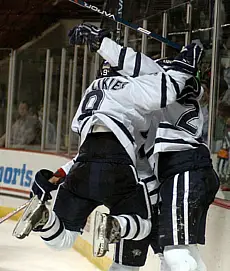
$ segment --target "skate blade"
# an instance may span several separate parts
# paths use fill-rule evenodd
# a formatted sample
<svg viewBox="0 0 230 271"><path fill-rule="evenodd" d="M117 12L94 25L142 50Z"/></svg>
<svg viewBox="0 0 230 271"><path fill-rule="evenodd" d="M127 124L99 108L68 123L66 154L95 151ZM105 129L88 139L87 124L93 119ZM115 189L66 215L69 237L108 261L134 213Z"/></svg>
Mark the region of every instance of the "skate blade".
<svg viewBox="0 0 230 271"><path fill-rule="evenodd" d="M12 235L19 239L22 239L29 235L30 233L36 225L36 217L34 218L38 213L40 211L42 204L42 203L36 196L32 198L30 203L26 209L25 210L22 216L19 220L14 229Z"/></svg>
<svg viewBox="0 0 230 271"><path fill-rule="evenodd" d="M106 252L109 250L108 247L109 244L107 239L105 236L106 232L106 228L107 216L103 214L98 211L96 211L95 216L94 225L93 244L93 253L94 257L101 257L105 256Z"/></svg>

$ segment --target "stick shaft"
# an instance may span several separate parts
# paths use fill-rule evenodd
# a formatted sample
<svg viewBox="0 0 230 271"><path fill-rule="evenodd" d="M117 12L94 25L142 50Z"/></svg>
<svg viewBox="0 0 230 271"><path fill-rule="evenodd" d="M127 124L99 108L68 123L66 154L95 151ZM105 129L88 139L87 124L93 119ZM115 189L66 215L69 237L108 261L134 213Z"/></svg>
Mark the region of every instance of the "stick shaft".
<svg viewBox="0 0 230 271"><path fill-rule="evenodd" d="M13 211L9 213L5 216L1 218L0 219L0 224L7 220L22 210L26 208L29 204L31 200L28 201L22 205L17 208Z"/></svg>
<svg viewBox="0 0 230 271"><path fill-rule="evenodd" d="M121 18L114 14L108 12L104 10L101 10L95 6L92 5L81 0L67 0L82 7L87 8L104 16L115 21L116 22L128 27L138 32L146 34L146 35L151 37L160 42L167 44L167 45L176 49L179 50L181 49L181 45L180 45L169 40L155 33L141 27L135 24L129 22Z"/></svg>

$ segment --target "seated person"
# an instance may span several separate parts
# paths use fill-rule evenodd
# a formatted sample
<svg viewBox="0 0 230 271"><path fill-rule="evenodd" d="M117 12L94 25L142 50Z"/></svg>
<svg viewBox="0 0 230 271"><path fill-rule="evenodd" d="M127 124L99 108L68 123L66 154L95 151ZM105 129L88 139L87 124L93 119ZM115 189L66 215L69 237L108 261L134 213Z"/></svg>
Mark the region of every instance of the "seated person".
<svg viewBox="0 0 230 271"><path fill-rule="evenodd" d="M23 101L19 103L18 110L18 116L14 124L12 125L11 129L11 133L10 144L19 146L35 144L39 142L36 142L37 129L38 125L38 121L34 117L29 115L29 106L27 102ZM2 147L5 145L6 135L5 133L0 139L0 147Z"/></svg>

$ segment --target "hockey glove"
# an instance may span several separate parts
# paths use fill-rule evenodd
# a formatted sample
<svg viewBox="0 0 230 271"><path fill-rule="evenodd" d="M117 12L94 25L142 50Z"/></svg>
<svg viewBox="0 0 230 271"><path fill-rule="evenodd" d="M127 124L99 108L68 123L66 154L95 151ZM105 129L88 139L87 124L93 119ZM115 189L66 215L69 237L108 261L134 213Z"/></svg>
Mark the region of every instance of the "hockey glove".
<svg viewBox="0 0 230 271"><path fill-rule="evenodd" d="M59 182L56 184L49 182L49 179L53 177L53 172L45 169L42 169L36 173L34 181L31 188L30 197L32 197L35 195L37 195L38 199L39 199L43 202L52 199L50 192L57 189L59 184Z"/></svg>
<svg viewBox="0 0 230 271"><path fill-rule="evenodd" d="M172 62L172 69L175 70L193 75L194 76L196 76L198 69L198 65L202 57L203 53L203 49L201 45L194 43L191 44L186 46L181 50L181 51L175 58Z"/></svg>
<svg viewBox="0 0 230 271"><path fill-rule="evenodd" d="M87 23L83 23L78 26L75 27L69 31L68 35L70 44L73 45L78 45L87 44L91 52L95 52L100 48L103 38L106 37L110 38L111 36L110 32L109 31Z"/></svg>

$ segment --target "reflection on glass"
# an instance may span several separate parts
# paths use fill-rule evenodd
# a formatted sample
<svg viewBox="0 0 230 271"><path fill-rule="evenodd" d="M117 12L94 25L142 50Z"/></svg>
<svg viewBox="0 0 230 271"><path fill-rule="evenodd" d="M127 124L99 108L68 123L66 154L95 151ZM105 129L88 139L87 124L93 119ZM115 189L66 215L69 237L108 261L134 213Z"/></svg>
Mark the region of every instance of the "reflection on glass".
<svg viewBox="0 0 230 271"><path fill-rule="evenodd" d="M41 141L41 123L38 114L39 107L43 102L44 78L46 49L28 49L17 54L16 62L15 85L13 94L12 117L11 135L10 142L10 147L24 149L40 150Z"/></svg>
<svg viewBox="0 0 230 271"><path fill-rule="evenodd" d="M131 29L129 29L128 46L133 48L136 51L141 52L142 36L142 34L138 32Z"/></svg>
<svg viewBox="0 0 230 271"><path fill-rule="evenodd" d="M184 4L178 5L173 6L172 8L167 11L168 16L168 20L167 33L168 33L167 38L170 40L183 46L185 42L185 35L187 30L188 32L186 20L187 16L187 5L185 2ZM167 45L166 52L166 56L170 57L175 56L178 52L177 50L168 46Z"/></svg>
<svg viewBox="0 0 230 271"><path fill-rule="evenodd" d="M230 30L230 5L229 1L223 1L221 3L220 29L219 40L219 55L216 57L219 57L219 62L218 73L216 77L218 89L217 88L216 103L216 114L214 130L213 139L213 151L217 158L216 165L218 174L220 178L221 184L221 191L220 196L226 199L230 200L230 165L229 161L230 145L230 40L229 36Z"/></svg>
<svg viewBox="0 0 230 271"><path fill-rule="evenodd" d="M9 72L9 68L10 56L11 50L3 49L1 50L0 51L0 138L6 133L6 127L7 107L7 102L8 88ZM0 139L0 145L2 147L4 146L4 142L2 145L2 141L4 141Z"/></svg>
<svg viewBox="0 0 230 271"><path fill-rule="evenodd" d="M148 18L147 21L148 29L150 29L155 33L161 36L162 35L163 21L163 13L159 13L155 15ZM148 56L153 58L154 59L159 59L161 56L161 43L149 37L148 40L147 54Z"/></svg>

